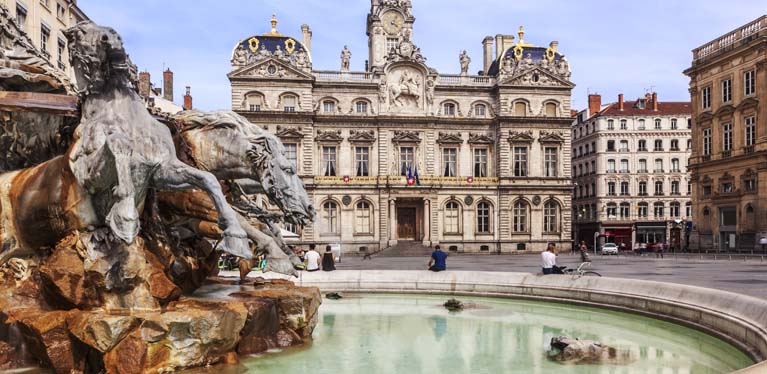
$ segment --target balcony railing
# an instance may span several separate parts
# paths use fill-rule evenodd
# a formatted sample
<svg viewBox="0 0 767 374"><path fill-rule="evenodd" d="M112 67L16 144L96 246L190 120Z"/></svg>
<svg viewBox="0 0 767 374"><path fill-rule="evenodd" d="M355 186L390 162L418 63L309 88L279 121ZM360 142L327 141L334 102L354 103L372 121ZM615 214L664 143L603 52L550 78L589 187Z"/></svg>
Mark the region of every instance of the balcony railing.
<svg viewBox="0 0 767 374"><path fill-rule="evenodd" d="M748 146L745 146L744 149L744 154L750 154L754 153L755 147L752 145Z"/></svg>
<svg viewBox="0 0 767 374"><path fill-rule="evenodd" d="M638 169L637 172L640 173L646 173L649 171L646 169Z"/></svg>
<svg viewBox="0 0 767 374"><path fill-rule="evenodd" d="M721 151L721 158L730 158L732 156L732 152L731 150Z"/></svg>
<svg viewBox="0 0 767 374"><path fill-rule="evenodd" d="M318 185L336 185L340 186L353 185L358 185L375 186L380 185L407 186L407 179L405 176L393 176L369 176L365 177L349 176L347 182L343 176L314 176L314 183ZM462 186L466 187L473 186L497 186L500 180L496 177L465 177L419 176L420 186Z"/></svg>
<svg viewBox="0 0 767 374"><path fill-rule="evenodd" d="M313 71L313 73L318 80L339 80L362 81L373 81L374 75L373 73L365 72L352 72L330 71Z"/></svg>
<svg viewBox="0 0 767 374"><path fill-rule="evenodd" d="M662 169L654 169L654 173L662 173L665 171Z"/></svg>
<svg viewBox="0 0 767 374"><path fill-rule="evenodd" d="M725 52L742 42L748 42L758 34L767 29L767 16L763 16L727 34L693 50L693 65L704 62L706 58Z"/></svg>
<svg viewBox="0 0 767 374"><path fill-rule="evenodd" d="M706 162L711 160L711 155L704 155L701 157L702 161L702 162Z"/></svg>
<svg viewBox="0 0 767 374"><path fill-rule="evenodd" d="M445 75L440 75L437 81L438 84L451 85L458 85L481 86L491 86L495 83L493 78L489 76L479 76L461 75L447 74Z"/></svg>

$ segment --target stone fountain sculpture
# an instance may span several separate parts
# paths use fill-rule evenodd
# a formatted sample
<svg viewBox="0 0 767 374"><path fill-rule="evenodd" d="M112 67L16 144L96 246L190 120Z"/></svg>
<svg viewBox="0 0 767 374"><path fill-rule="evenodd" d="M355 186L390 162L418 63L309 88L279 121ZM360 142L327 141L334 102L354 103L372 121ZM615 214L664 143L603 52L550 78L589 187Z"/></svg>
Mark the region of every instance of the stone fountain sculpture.
<svg viewBox="0 0 767 374"><path fill-rule="evenodd" d="M162 124L150 115L132 86L132 65L115 30L86 22L65 31L77 84L76 90L54 77L44 86L44 69L32 76L8 70L30 71L26 64L13 64L1 54L0 87L7 90L15 88L57 99L72 91L78 94L80 113L70 121L54 121L55 114L33 112L31 116L0 105L0 130L13 127L23 133L47 126L58 127L60 154L48 160L30 159L12 164L30 167L0 174L0 369L16 368L26 362L51 368L56 372L152 373L237 361L238 354L251 354L302 343L316 326L320 294L316 288L295 287L291 282L259 282L257 288L234 293L226 300L201 300L185 297L216 274L218 255L223 251L246 259L265 252L273 270L291 274L296 260L283 241L275 224L277 218L302 225L314 219L314 208L278 140L232 112L187 112ZM263 193L282 210L284 218L269 214L249 204L242 194ZM3 76L14 78L14 85L3 85ZM59 131L72 124L74 131ZM18 131L3 136L18 137Z"/></svg>

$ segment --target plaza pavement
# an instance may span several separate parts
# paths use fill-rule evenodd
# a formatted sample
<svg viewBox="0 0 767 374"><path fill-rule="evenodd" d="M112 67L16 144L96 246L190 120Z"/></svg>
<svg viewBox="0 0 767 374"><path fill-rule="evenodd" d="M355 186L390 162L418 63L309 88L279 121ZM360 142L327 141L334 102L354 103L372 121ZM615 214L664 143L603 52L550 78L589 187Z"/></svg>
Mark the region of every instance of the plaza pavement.
<svg viewBox="0 0 767 374"><path fill-rule="evenodd" d="M747 260L739 259L702 260L667 256L663 259L653 257L623 256L592 256L592 269L607 277L650 280L690 285L718 289L767 299L767 257L763 263L760 257ZM502 255L486 254L484 255L454 255L447 258L448 272L457 270L540 273L540 254L520 255ZM345 256L337 266L337 270L425 270L429 257L374 257L370 260L365 260L361 257ZM558 264L574 268L581 262L579 256L564 253L558 255ZM236 272L223 272L224 276L236 276ZM260 276L259 272L251 272L250 277Z"/></svg>

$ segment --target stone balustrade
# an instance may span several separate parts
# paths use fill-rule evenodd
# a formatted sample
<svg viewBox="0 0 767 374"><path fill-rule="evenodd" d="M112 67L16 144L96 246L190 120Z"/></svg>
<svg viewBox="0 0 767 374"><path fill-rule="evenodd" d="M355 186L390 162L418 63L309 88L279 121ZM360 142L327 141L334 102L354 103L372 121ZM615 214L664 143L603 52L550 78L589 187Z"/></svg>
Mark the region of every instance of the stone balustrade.
<svg viewBox="0 0 767 374"><path fill-rule="evenodd" d="M394 175L390 176L349 176L347 181L344 176L314 176L314 182L315 185L362 186L391 185L407 185L407 179L405 176ZM500 180L496 177L467 177L419 176L420 186L458 186L467 187L476 186L480 187L489 186L498 186Z"/></svg>
<svg viewBox="0 0 767 374"><path fill-rule="evenodd" d="M752 37L757 35L762 32L767 32L767 16L763 16L755 20L700 47L693 50L693 65L703 62L706 58L717 55L722 52L728 50L739 42L750 39Z"/></svg>

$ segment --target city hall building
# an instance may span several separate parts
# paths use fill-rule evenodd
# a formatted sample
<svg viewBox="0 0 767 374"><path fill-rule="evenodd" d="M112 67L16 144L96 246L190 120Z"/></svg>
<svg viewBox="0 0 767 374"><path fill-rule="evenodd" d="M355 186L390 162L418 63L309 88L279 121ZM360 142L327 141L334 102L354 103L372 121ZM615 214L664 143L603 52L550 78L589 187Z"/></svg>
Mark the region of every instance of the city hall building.
<svg viewBox="0 0 767 374"><path fill-rule="evenodd" d="M542 251L549 241L570 248L572 187L570 169L571 89L569 64L554 41L544 48L526 42L521 26L517 36L503 35L483 38L483 67L478 75L469 75L470 59L464 52L456 62L460 74L443 74L430 67L417 45L410 0L372 0L367 22L368 51L365 71L349 71L350 50L342 48L339 71L316 70L312 63L311 29L303 24L301 38L278 33L274 16L271 31L242 39L234 47L231 58L232 109L281 138L319 213L312 226L288 228L297 232L303 243L341 244L343 252L374 251L390 247L415 251L438 243L446 250L462 252L509 252Z"/></svg>

